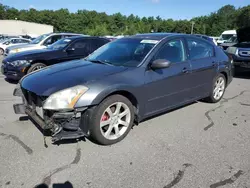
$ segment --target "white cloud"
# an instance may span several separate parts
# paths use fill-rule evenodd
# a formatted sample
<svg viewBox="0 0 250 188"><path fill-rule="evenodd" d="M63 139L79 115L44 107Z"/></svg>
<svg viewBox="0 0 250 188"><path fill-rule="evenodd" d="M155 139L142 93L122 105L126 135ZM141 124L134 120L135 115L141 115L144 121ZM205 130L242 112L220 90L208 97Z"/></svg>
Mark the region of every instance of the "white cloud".
<svg viewBox="0 0 250 188"><path fill-rule="evenodd" d="M161 1L159 0L151 0L152 3L159 3Z"/></svg>
<svg viewBox="0 0 250 188"><path fill-rule="evenodd" d="M36 8L32 5L29 5L29 9L34 9Z"/></svg>

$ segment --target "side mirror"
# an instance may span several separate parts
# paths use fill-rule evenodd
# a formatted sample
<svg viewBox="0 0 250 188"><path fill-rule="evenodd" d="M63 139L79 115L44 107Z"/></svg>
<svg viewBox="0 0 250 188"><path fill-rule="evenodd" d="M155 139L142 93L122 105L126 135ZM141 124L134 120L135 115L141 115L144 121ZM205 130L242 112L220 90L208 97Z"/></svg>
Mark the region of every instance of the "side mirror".
<svg viewBox="0 0 250 188"><path fill-rule="evenodd" d="M66 52L70 53L75 51L75 48L70 48L66 49Z"/></svg>
<svg viewBox="0 0 250 188"><path fill-rule="evenodd" d="M158 60L154 60L151 65L151 67L153 70L157 69L161 69L168 68L170 65L172 63L167 60L163 59L156 59Z"/></svg>

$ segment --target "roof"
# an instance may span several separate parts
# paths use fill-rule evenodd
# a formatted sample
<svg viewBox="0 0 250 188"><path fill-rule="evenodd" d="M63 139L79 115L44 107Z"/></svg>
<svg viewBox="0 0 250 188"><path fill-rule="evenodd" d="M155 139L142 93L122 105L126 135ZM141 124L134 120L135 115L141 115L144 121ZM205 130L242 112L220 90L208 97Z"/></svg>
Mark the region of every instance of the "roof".
<svg viewBox="0 0 250 188"><path fill-rule="evenodd" d="M147 33L143 34L138 34L130 37L135 38L142 38L153 39L160 40L166 37L171 36L178 35L182 35L182 34L178 33ZM184 35L185 35L184 33L183 36Z"/></svg>
<svg viewBox="0 0 250 188"><path fill-rule="evenodd" d="M59 34L66 35L79 35L84 36L88 36L90 35L86 35L77 33L63 32L53 32L55 33L50 33L48 34L55 35Z"/></svg>
<svg viewBox="0 0 250 188"><path fill-rule="evenodd" d="M68 38L73 40L84 38L89 38L92 39L90 38L94 39L98 39L96 38L108 40L107 38L103 37L94 36L82 35L77 35L75 36L67 37L67 38L63 38L63 39L67 39Z"/></svg>
<svg viewBox="0 0 250 188"><path fill-rule="evenodd" d="M236 34L236 30L227 30L222 33L223 34Z"/></svg>

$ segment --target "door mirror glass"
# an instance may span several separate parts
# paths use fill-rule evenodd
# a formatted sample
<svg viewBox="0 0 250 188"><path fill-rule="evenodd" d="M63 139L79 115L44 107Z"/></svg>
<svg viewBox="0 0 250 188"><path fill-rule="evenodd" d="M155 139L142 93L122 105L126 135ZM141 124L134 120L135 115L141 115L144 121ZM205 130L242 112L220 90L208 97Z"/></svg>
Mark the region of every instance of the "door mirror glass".
<svg viewBox="0 0 250 188"><path fill-rule="evenodd" d="M158 60L154 60L151 65L151 67L153 70L157 69L161 69L168 68L170 65L171 64L168 60L164 59L156 59Z"/></svg>

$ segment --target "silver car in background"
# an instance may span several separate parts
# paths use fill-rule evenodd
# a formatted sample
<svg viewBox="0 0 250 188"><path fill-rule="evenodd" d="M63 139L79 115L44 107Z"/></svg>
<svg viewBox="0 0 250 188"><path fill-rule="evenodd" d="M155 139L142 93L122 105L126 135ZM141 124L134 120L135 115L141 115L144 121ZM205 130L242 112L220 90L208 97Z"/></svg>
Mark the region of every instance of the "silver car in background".
<svg viewBox="0 0 250 188"><path fill-rule="evenodd" d="M79 36L83 34L67 33L47 33L49 34L45 34L41 35L32 41L28 44L26 44L18 45L6 48L5 52L5 56L7 56L10 54L12 54L29 50L41 49L45 48L49 45L50 45L63 38L65 38L75 36Z"/></svg>

